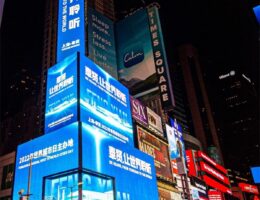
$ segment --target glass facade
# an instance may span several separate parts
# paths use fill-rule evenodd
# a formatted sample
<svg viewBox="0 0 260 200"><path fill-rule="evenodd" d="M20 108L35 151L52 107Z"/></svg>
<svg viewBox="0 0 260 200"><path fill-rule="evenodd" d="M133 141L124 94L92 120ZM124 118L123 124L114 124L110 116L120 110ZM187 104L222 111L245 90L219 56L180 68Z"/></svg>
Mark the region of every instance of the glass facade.
<svg viewBox="0 0 260 200"><path fill-rule="evenodd" d="M54 176L46 177L44 187L44 198L42 199L49 200L53 200L57 199L62 200L73 200L80 199L80 194L83 200L114 200L114 182L112 178L104 177L94 174L86 172L69 172L71 173L61 174Z"/></svg>

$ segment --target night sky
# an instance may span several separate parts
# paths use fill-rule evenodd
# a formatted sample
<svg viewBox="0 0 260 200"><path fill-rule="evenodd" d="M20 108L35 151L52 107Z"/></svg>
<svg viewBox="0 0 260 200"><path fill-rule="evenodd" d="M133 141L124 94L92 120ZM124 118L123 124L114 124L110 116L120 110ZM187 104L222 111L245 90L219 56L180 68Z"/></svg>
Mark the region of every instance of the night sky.
<svg viewBox="0 0 260 200"><path fill-rule="evenodd" d="M209 76L217 77L222 73L228 72L232 69L240 69L252 79L255 83L258 91L259 75L259 29L252 8L258 1L216 0L202 0L196 1L192 0L172 1L161 0L160 14L168 60L171 67L174 62L174 52L179 45L185 43L192 43L198 50L200 56L208 62L209 66L206 70ZM12 107L9 103L8 87L13 80L14 74L22 68L26 68L39 81L42 56L44 9L44 0L39 0L35 1L31 0L24 1L16 0L5 0L1 29L1 114ZM144 1L117 1L117 7L124 11L142 5ZM152 1L145 1L147 4ZM18 101L17 104L22 103Z"/></svg>

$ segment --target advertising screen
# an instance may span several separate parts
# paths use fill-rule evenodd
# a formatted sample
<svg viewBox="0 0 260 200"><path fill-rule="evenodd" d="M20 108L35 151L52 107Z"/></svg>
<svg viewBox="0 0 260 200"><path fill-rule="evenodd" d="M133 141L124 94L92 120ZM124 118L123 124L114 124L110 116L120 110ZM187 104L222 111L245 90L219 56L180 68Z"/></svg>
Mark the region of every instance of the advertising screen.
<svg viewBox="0 0 260 200"><path fill-rule="evenodd" d="M159 177L168 181L173 181L173 179L171 169L170 158L169 160L168 144L157 138L139 126L137 126L137 130L138 144L139 150L152 156L154 159L156 171L156 175Z"/></svg>
<svg viewBox="0 0 260 200"><path fill-rule="evenodd" d="M238 183L239 188L243 191L245 192L252 193L258 195L259 193L258 189L256 185L246 184L248 183L244 183L240 182L242 183Z"/></svg>
<svg viewBox="0 0 260 200"><path fill-rule="evenodd" d="M249 168L251 169L252 176L255 184L256 182L256 184L260 183L260 166L256 166L258 167L253 167Z"/></svg>
<svg viewBox="0 0 260 200"><path fill-rule="evenodd" d="M131 107L132 117L138 122L144 125L145 126L149 125L148 124L148 118L147 113L146 106L143 105L140 101L136 99L131 96L130 97L131 103Z"/></svg>
<svg viewBox="0 0 260 200"><path fill-rule="evenodd" d="M46 97L45 120L45 133L48 133L59 128L69 124L77 120L77 60L77 55L78 54L74 53L49 69L47 75L47 84Z"/></svg>
<svg viewBox="0 0 260 200"><path fill-rule="evenodd" d="M53 132L53 134L47 134L42 136L23 144L19 145L17 150L15 170L15 176L13 192L13 199L19 199L18 191L23 190L26 195L28 188L28 183L30 183L30 199L42 199L42 195L43 177L46 176L73 169L78 167L78 123L74 123ZM32 173L29 176L29 171Z"/></svg>
<svg viewBox="0 0 260 200"><path fill-rule="evenodd" d="M154 111L147 107L148 124L149 129L153 130L153 132L162 137L164 137L163 133L162 122L161 117L154 112Z"/></svg>
<svg viewBox="0 0 260 200"><path fill-rule="evenodd" d="M221 192L216 190L209 190L208 194L209 198L209 200L224 200L223 196Z"/></svg>
<svg viewBox="0 0 260 200"><path fill-rule="evenodd" d="M91 59L108 73L112 76L117 79L117 68L116 55L115 44L114 29L114 25L113 21L101 14L95 10L89 7L88 10L88 49L89 55L87 56Z"/></svg>
<svg viewBox="0 0 260 200"><path fill-rule="evenodd" d="M185 147L182 134L182 129L180 125L178 124L176 119L170 119L170 123L173 130L173 132L175 136L176 142L177 147L176 150L171 152L170 157L172 158L181 157L185 158L186 161L186 154ZM170 139L170 140L174 140L172 139ZM169 137L168 139L169 141Z"/></svg>
<svg viewBox="0 0 260 200"><path fill-rule="evenodd" d="M125 143L127 143L133 146L133 133L131 112L129 94L128 89L111 76L85 56L80 56L80 95L81 121L86 123L106 135L110 135L119 140Z"/></svg>
<svg viewBox="0 0 260 200"><path fill-rule="evenodd" d="M153 89L158 90L158 82L156 74L156 70L154 60L152 43L148 17L146 9L142 9L124 19L120 21L116 24L117 42L117 50L118 72L118 76L120 81L129 88L131 95L135 95L141 92L147 91Z"/></svg>
<svg viewBox="0 0 260 200"><path fill-rule="evenodd" d="M231 189L227 187L217 181L216 181L208 176L209 175L203 175L202 177L204 181L207 185L219 190L220 191L226 193L232 194L231 190L229 190Z"/></svg>
<svg viewBox="0 0 260 200"><path fill-rule="evenodd" d="M152 157L128 145L126 145L100 132L101 131L88 124L82 123L82 134L83 168L110 176L114 177L114 182L116 190L116 198L121 200L125 199L128 200L132 199L153 200L158 200L158 192L155 172L154 161Z"/></svg>
<svg viewBox="0 0 260 200"><path fill-rule="evenodd" d="M187 166L189 170L188 175L191 176L197 176L197 167L196 167L194 155L196 153L192 150L186 150L186 156Z"/></svg>
<svg viewBox="0 0 260 200"><path fill-rule="evenodd" d="M57 47L57 62L61 61L62 60L66 57L77 51L82 53L85 54L85 33L84 10L84 0L59 0L58 23Z"/></svg>
<svg viewBox="0 0 260 200"><path fill-rule="evenodd" d="M158 188L159 194L159 199L162 200L182 200L181 194L176 192L173 192L173 191L158 187L160 188Z"/></svg>

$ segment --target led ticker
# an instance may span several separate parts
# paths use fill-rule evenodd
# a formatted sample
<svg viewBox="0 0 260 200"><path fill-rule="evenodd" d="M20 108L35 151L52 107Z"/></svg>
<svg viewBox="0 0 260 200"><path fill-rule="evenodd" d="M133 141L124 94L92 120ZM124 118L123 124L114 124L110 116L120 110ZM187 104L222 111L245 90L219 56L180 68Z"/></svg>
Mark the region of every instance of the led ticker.
<svg viewBox="0 0 260 200"><path fill-rule="evenodd" d="M238 185L241 190L245 192L252 193L258 195L259 193L258 189L256 185L252 185L245 183L239 183Z"/></svg>
<svg viewBox="0 0 260 200"><path fill-rule="evenodd" d="M204 159L206 161L211 164L216 168L225 174L227 174L227 170L225 168L218 164L204 153L200 151L197 152L198 157L200 157Z"/></svg>
<svg viewBox="0 0 260 200"><path fill-rule="evenodd" d="M203 175L202 177L206 184L216 189L217 189L222 192L232 194L231 190L227 187L218 182L206 175Z"/></svg>
<svg viewBox="0 0 260 200"><path fill-rule="evenodd" d="M202 171L204 171L209 174L216 178L224 183L228 185L230 185L230 183L228 177L220 173L216 170L210 166L205 163L206 162L200 161L200 166Z"/></svg>

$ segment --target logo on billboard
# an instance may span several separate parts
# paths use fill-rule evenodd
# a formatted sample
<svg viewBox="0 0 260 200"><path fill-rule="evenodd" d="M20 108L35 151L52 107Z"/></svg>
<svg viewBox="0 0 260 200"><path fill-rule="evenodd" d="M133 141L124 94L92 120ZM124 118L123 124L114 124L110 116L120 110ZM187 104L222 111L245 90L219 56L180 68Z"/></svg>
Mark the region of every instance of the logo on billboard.
<svg viewBox="0 0 260 200"><path fill-rule="evenodd" d="M139 47L139 48L132 49L126 53L124 55L124 65L127 69L128 68L137 64L143 61L144 59L144 53L143 49Z"/></svg>

